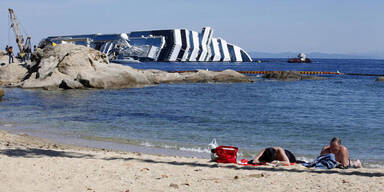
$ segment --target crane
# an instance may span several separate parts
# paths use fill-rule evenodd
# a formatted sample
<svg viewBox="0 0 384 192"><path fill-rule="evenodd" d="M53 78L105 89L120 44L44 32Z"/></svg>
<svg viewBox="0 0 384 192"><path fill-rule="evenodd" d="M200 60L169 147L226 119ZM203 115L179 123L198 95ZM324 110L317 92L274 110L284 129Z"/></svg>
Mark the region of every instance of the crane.
<svg viewBox="0 0 384 192"><path fill-rule="evenodd" d="M19 24L17 20L13 9L10 8L8 9L10 14L11 28L13 28L14 33L16 38L16 42L20 51L20 53L24 53L30 51L31 47L31 38L29 35L26 39L25 44L24 42L24 38L19 27Z"/></svg>

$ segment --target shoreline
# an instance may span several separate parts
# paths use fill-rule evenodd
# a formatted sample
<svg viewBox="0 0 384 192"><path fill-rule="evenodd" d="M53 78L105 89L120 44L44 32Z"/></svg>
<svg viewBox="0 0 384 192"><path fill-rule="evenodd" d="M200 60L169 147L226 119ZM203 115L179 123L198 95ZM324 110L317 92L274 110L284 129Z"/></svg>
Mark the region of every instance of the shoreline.
<svg viewBox="0 0 384 192"><path fill-rule="evenodd" d="M0 191L24 191L28 189L32 191L171 191L231 191L235 190L250 191L293 191L307 191L312 190L321 191L348 191L352 190L367 191L378 191L384 187L384 169L342 169L321 170L309 169L299 165L295 165L287 167L272 167L268 166L248 167L232 164L218 164L207 159L160 155L153 155L135 152L128 152L60 144L47 140L23 134L14 134L0 129L0 179L3 184L0 187Z"/></svg>
<svg viewBox="0 0 384 192"><path fill-rule="evenodd" d="M67 145L71 145L85 147L101 149L117 151L126 152L137 152L152 155L180 156L182 157L193 158L192 157L210 160L210 153L199 152L195 151L187 150L182 150L170 147L168 148L161 147L150 145L143 145L124 142L113 141L113 138L102 138L86 136L81 136L71 135L63 133L62 134L55 132L51 133L49 132L45 132L40 129L34 129L32 130L25 127L14 127L13 124L0 124L0 129L14 134L24 135L28 135L50 141L58 144Z"/></svg>
<svg viewBox="0 0 384 192"><path fill-rule="evenodd" d="M46 132L39 128L37 129L30 129L30 125L20 126L10 123L9 124L0 122L0 130L4 130L16 134L24 134L43 139L59 144L70 145L93 148L117 151L126 152L133 152L144 153L150 155L154 155L177 156L189 158L196 158L210 160L210 153L205 152L205 148L196 147L187 148L183 147L179 148L175 146L159 146L144 142L145 143L130 143L126 141L119 141L120 139L115 140L112 138L93 137L84 135L79 135L56 132ZM367 169L384 169L383 161L377 160L372 160L360 159L363 163L363 167ZM257 152L253 155L249 156L248 151L241 151L240 149L237 160L244 159L251 159ZM296 155L297 159L307 162L311 162L316 157L312 156L308 156ZM244 157L243 152L247 154ZM208 146L206 150L208 151Z"/></svg>

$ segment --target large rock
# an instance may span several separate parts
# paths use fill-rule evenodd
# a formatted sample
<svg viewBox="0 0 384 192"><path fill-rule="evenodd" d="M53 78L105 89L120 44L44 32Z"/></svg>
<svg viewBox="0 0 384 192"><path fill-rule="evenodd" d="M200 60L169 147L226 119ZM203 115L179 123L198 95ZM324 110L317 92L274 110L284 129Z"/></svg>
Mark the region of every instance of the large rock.
<svg viewBox="0 0 384 192"><path fill-rule="evenodd" d="M136 70L131 67L113 64L109 64L106 55L96 50L82 46L69 44L64 45L51 46L38 50L36 58L37 58L37 67L32 67L37 70L30 71L30 77L19 85L24 88L44 88L48 89L65 88L122 88L135 87L139 85L145 85L150 83L147 80L139 75L135 76L129 73Z"/></svg>
<svg viewBox="0 0 384 192"><path fill-rule="evenodd" d="M43 49L39 49L32 57L36 58L36 63L28 67L28 72L24 77L22 82L16 85L23 88L33 88L56 89L61 88L68 89L91 88L109 89L110 88L122 88L141 87L161 83L182 83L215 82L251 82L250 78L232 70L217 72L202 70L196 72L182 73L173 73L157 70L139 70L131 67L113 63L109 63L106 55L96 50L84 46L68 44L62 44L54 47L50 45Z"/></svg>
<svg viewBox="0 0 384 192"><path fill-rule="evenodd" d="M152 84L146 77L145 75L138 70L128 66L124 66L119 64L110 64L108 65L101 65L97 67L95 72L91 72L81 71L77 77L78 81L87 87L96 88L123 88L140 87Z"/></svg>
<svg viewBox="0 0 384 192"><path fill-rule="evenodd" d="M148 79L154 84L159 83L205 83L228 82L251 82L251 79L247 76L241 74L233 70L228 70L216 72L217 71L198 70L195 72L173 73L171 73L159 70L143 70L143 72Z"/></svg>
<svg viewBox="0 0 384 192"><path fill-rule="evenodd" d="M5 86L18 83L22 81L27 73L28 70L20 63L14 63L8 64L8 56L4 56L3 58L6 57L6 63L4 63L0 64L0 86ZM1 58L0 61L2 61Z"/></svg>
<svg viewBox="0 0 384 192"><path fill-rule="evenodd" d="M379 77L375 80L378 81L384 81L384 77Z"/></svg>
<svg viewBox="0 0 384 192"><path fill-rule="evenodd" d="M267 73L262 77L269 79L273 79L285 81L289 81L306 80L318 80L325 79L322 77L301 75L300 72L296 71L273 71L275 72Z"/></svg>
<svg viewBox="0 0 384 192"><path fill-rule="evenodd" d="M4 89L0 88L0 100L1 102L2 98L5 94L5 93Z"/></svg>

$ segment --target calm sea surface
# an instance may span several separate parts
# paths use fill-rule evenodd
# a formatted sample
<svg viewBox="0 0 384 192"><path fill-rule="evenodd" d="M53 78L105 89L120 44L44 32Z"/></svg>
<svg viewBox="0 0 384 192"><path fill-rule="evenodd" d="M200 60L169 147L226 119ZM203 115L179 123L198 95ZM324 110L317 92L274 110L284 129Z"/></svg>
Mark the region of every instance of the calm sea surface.
<svg viewBox="0 0 384 192"><path fill-rule="evenodd" d="M253 76L255 83L201 84L165 84L142 88L114 90L79 90L57 91L6 89L6 95L0 105L0 127L6 129L59 140L65 143L77 143L107 148L170 153L204 157L208 157L207 145L215 137L220 145L239 146L242 157L249 158L266 146L281 146L294 152L300 159L309 160L317 156L322 147L327 144L332 137L340 137L349 150L352 159L361 159L367 167L384 167L384 82L375 82L376 77L362 76L338 76L330 75L326 80L285 82L269 80L264 80L258 76ZM277 70L338 71L345 73L359 73L384 74L384 60L316 60L311 64L289 64L280 59L263 59L263 63L143 63L130 65L136 68L170 70L168 71L201 69L216 70L232 69L237 70Z"/></svg>

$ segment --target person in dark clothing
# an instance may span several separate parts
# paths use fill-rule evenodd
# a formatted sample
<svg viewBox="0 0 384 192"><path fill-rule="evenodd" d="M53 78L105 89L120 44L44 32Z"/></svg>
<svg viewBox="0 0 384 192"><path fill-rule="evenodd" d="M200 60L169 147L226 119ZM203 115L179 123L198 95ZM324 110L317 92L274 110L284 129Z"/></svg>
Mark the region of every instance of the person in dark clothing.
<svg viewBox="0 0 384 192"><path fill-rule="evenodd" d="M29 60L30 60L31 54L31 49L32 48L29 47L25 48L24 53L25 51L24 61Z"/></svg>
<svg viewBox="0 0 384 192"><path fill-rule="evenodd" d="M271 148L266 148L261 151L250 163L254 164L263 163L281 164L286 165L290 165L290 163L294 163L296 162L296 158L293 153L280 147L269 147Z"/></svg>
<svg viewBox="0 0 384 192"><path fill-rule="evenodd" d="M14 62L13 48L11 45L8 49L9 61L9 65L11 62L11 60L13 64Z"/></svg>
<svg viewBox="0 0 384 192"><path fill-rule="evenodd" d="M37 60L37 47L35 44L33 47L33 51L30 57L31 62L33 62Z"/></svg>

